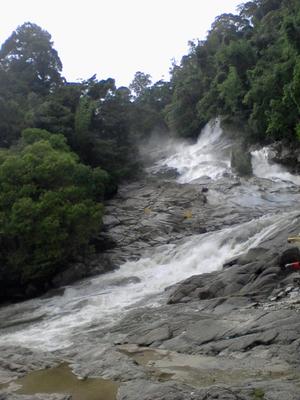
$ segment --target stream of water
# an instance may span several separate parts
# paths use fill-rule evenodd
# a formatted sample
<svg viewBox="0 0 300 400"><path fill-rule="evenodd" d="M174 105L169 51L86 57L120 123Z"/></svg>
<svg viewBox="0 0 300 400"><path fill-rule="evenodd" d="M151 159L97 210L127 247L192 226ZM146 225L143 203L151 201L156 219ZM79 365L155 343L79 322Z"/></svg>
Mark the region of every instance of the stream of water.
<svg viewBox="0 0 300 400"><path fill-rule="evenodd" d="M23 303L4 307L0 310L0 318L9 321L0 331L0 345L17 345L44 350L56 350L72 346L74 338L98 326L111 326L123 317L128 310L138 306L142 302L154 307L159 303L161 294L166 287L192 275L220 269L225 261L259 244L265 239L278 231L294 224L298 214L291 205L299 204L299 193L300 177L292 175L277 165L270 165L268 159L268 149L264 149L252 153L253 171L257 178L255 183L244 181L229 198L224 199L238 205L262 208L264 215L245 223L217 231L193 236L176 244L170 244L155 248L138 261L127 262L117 271L82 281L66 288L62 295L45 298L33 299ZM179 171L178 183L193 183L204 176L215 182L225 174L232 174L230 167L230 150L231 142L224 137L218 121L205 128L197 143L192 145L184 144L174 146L171 150L171 154L158 162L154 168L171 167ZM12 316L20 322L9 326L9 322ZM214 202L213 195L207 199Z"/></svg>

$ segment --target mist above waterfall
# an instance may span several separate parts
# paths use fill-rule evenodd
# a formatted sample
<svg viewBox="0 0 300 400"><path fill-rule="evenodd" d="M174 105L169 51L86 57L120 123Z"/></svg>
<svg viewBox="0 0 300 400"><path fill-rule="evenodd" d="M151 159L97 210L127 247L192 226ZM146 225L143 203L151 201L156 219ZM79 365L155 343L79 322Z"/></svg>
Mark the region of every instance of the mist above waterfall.
<svg viewBox="0 0 300 400"><path fill-rule="evenodd" d="M218 119L206 125L195 144L190 144L185 142L177 143L173 148L173 153L166 158L161 160L156 164L157 168L166 167L176 169L179 174L178 182L182 183L188 183L196 180L204 176L214 179L221 177L225 173L230 172L230 155L231 141L223 135L219 119Z"/></svg>
<svg viewBox="0 0 300 400"><path fill-rule="evenodd" d="M155 172L164 167L174 169L178 172L178 183L189 183L194 182L203 177L207 177L213 180L217 180L225 175L232 174L231 163L231 152L234 142L232 138L225 134L221 126L220 119L216 119L207 124L201 132L196 143L191 144L185 141L172 139L168 140L157 136L150 141L147 150L147 154L155 154L156 159L160 158L150 170ZM268 146L251 152L253 173L255 177L300 185L300 177L289 173L286 168L278 164L270 162L269 157L269 151Z"/></svg>

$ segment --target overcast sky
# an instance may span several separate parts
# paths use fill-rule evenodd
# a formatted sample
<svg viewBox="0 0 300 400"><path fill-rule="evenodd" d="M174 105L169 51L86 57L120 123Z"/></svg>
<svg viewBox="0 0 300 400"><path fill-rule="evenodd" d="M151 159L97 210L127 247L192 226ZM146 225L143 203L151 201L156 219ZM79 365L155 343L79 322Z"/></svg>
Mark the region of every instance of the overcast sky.
<svg viewBox="0 0 300 400"><path fill-rule="evenodd" d="M69 82L88 78L96 73L99 80L109 77L115 78L117 85L128 85L132 80L135 72L140 71L151 74L154 82L163 78L168 79L168 73L172 59L180 60L183 55L187 53L188 41L196 38L203 39L215 17L222 13L234 12L242 0L80 0L8 0L1 9L0 20L0 43L4 41L18 25L28 21L36 23L51 34L55 48L58 52L64 66L63 74Z"/></svg>

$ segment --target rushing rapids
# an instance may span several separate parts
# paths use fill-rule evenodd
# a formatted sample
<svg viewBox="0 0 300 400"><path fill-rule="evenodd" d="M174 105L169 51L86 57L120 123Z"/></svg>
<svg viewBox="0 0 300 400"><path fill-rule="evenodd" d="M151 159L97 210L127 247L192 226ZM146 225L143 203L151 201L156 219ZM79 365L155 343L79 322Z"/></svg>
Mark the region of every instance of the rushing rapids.
<svg viewBox="0 0 300 400"><path fill-rule="evenodd" d="M166 245L162 248L158 247L149 257L142 258L138 261L125 263L118 271L91 279L67 288L62 296L55 297L48 299L37 299L29 301L25 310L28 314L27 319L42 319L41 322L32 322L28 327L7 333L1 336L1 342L5 344L19 344L43 350L54 350L71 346L73 337L94 328L97 324L111 326L131 307L147 297L147 303L155 306L158 296L166 287L195 274L210 272L220 268L226 260L235 256L258 244L264 239L292 223L295 213L285 213L274 216L262 217L232 228L227 228L217 232L195 236L181 244L175 245ZM11 313L18 309L20 305L11 306ZM22 317L26 322L26 312Z"/></svg>
<svg viewBox="0 0 300 400"><path fill-rule="evenodd" d="M166 159L158 161L157 166L159 168L165 166L176 169L179 173L178 181L181 183L189 183L201 177L206 176L212 179L218 179L226 172L230 172L230 148L232 144L229 140L224 137L220 124L220 120L217 120L207 125L203 130L196 144L192 145L178 143L174 148L175 152Z"/></svg>
<svg viewBox="0 0 300 400"><path fill-rule="evenodd" d="M132 310L146 306L156 309L165 299L164 289L192 275L220 270L225 262L260 244L264 240L274 237L277 233L299 222L299 216L293 205L299 203L300 178L289 173L278 165L269 165L267 148L252 153L254 177L249 179L237 179L230 169L230 150L232 143L223 134L219 120L206 127L196 144L176 144L169 146L167 155L162 156L149 171L156 172L165 167L176 169L178 173L178 190L186 184L203 185L202 179L207 189L207 206L210 210L210 215L217 215L219 219L234 211L249 216L239 223L234 219L231 226L228 222L221 227L187 237L181 236L178 241L146 248L143 256L136 260L127 261L116 271L84 280L73 285L67 286L62 294L33 299L23 303L6 306L0 309L0 346L19 346L37 351L69 351L69 359L73 348L88 345L89 340L99 328L109 331ZM224 191L224 181L229 189ZM101 345L101 337L97 343Z"/></svg>
<svg viewBox="0 0 300 400"><path fill-rule="evenodd" d="M24 320L34 320L24 328L22 325L0 335L0 343L18 344L50 350L71 346L73 335L78 336L81 332L98 324L111 326L132 306L147 297L150 304L155 304L160 293L168 286L197 273L210 272L220 268L225 261L246 250L257 245L270 234L293 222L294 212L287 211L291 203L298 201L299 195L295 191L295 185L300 185L300 177L291 175L278 165L269 165L268 160L268 153L266 148L253 152L253 168L255 176L265 179L271 179L275 183L266 187L265 182L256 181L255 184L245 181L230 198L225 198L222 200L244 205L266 208L267 215L242 224L215 232L195 236L176 244L170 244L159 247L137 261L130 261L121 266L117 271L96 277L66 288L63 296L55 296L48 299L36 299L26 302L21 314ZM180 147L176 144L174 154L157 162L156 168L166 166L177 169L179 173L178 182L183 183L190 183L204 176L216 181L226 172L230 172L230 142L223 136L219 120L205 127L196 144L192 145L184 144ZM215 190L208 197L212 202L223 195ZM14 314L21 305L8 306L5 312ZM284 214L278 213L282 208L286 210Z"/></svg>

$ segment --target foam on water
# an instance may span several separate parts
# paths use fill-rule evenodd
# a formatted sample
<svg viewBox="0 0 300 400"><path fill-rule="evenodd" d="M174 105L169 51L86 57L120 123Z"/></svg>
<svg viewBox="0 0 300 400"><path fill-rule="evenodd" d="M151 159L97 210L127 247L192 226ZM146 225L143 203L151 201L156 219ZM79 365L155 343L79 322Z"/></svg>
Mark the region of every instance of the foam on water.
<svg viewBox="0 0 300 400"><path fill-rule="evenodd" d="M177 170L179 174L178 182L183 183L189 183L205 176L215 180L221 177L226 173L231 172L230 152L231 154L232 141L225 137L222 129L220 125L220 120L217 119L207 124L201 133L196 143L191 145L184 142L175 144L169 148L173 151L171 155L155 164L158 168L165 167L173 168ZM300 176L294 175L288 172L283 166L269 161L269 150L267 146L263 148L252 152L252 164L254 176L278 182L285 183L287 187L290 184L300 185Z"/></svg>
<svg viewBox="0 0 300 400"><path fill-rule="evenodd" d="M280 181L297 185L300 185L300 176L289 173L284 167L278 164L269 162L269 148L267 147L262 148L262 149L251 152L252 157L252 161L253 173L258 177L267 179L275 181Z"/></svg>
<svg viewBox="0 0 300 400"><path fill-rule="evenodd" d="M62 296L30 300L22 305L14 305L6 307L3 315L14 315L15 311L22 312L22 318L34 321L26 325L16 325L12 328L3 329L0 335L0 345L23 345L30 348L38 348L44 350L54 350L64 348L72 345L77 335L81 340L88 331L111 326L121 319L127 311L146 301L148 306L156 307L160 295L166 287L176 283L194 274L199 274L220 269L227 260L258 245L271 235L295 223L297 212L278 213L270 214L243 224L216 232L193 236L177 245L171 244L156 248L148 255L135 262L127 262L117 271L84 281L67 288ZM205 127L196 145L176 145L176 153L157 164L158 168L165 166L176 168L181 175L179 179L181 183L191 182L203 176L208 176L213 179L217 179L230 170L230 141L222 135L219 120ZM283 181L284 190L289 187L284 182L289 181L300 186L300 178L290 174L281 167L269 164L266 151L264 149L252 153L253 170L258 177ZM264 202L253 202L253 206L263 206ZM248 188L244 185L245 190L248 200ZM232 195L241 197L241 192Z"/></svg>
<svg viewBox="0 0 300 400"><path fill-rule="evenodd" d="M180 173L179 182L182 183L189 183L201 177L206 176L212 179L216 179L220 177L226 172L230 171L230 154L229 150L231 145L228 139L223 138L223 132L220 126L220 120L211 121L202 131L197 142L191 145L183 143L177 145L175 153L166 159L158 163L158 167L167 167L176 169Z"/></svg>
<svg viewBox="0 0 300 400"><path fill-rule="evenodd" d="M179 245L169 245L157 248L153 254L134 262L127 262L118 271L97 277L77 285L67 288L63 296L39 300L39 307L34 311L44 313L45 317L43 321L32 323L29 327L0 335L0 345L23 345L27 347L45 350L54 350L70 346L77 334L82 335L90 329L101 326L111 326L123 317L126 311L136 306L142 300L147 298L147 304L154 307L157 303L157 297L165 288L194 274L199 274L216 270L221 268L225 261L257 245L264 239L285 226L293 223L295 213L290 213L271 216L267 216L233 227L216 232L195 236ZM133 276L140 278L133 280L127 279ZM125 278L127 283L119 285Z"/></svg>

